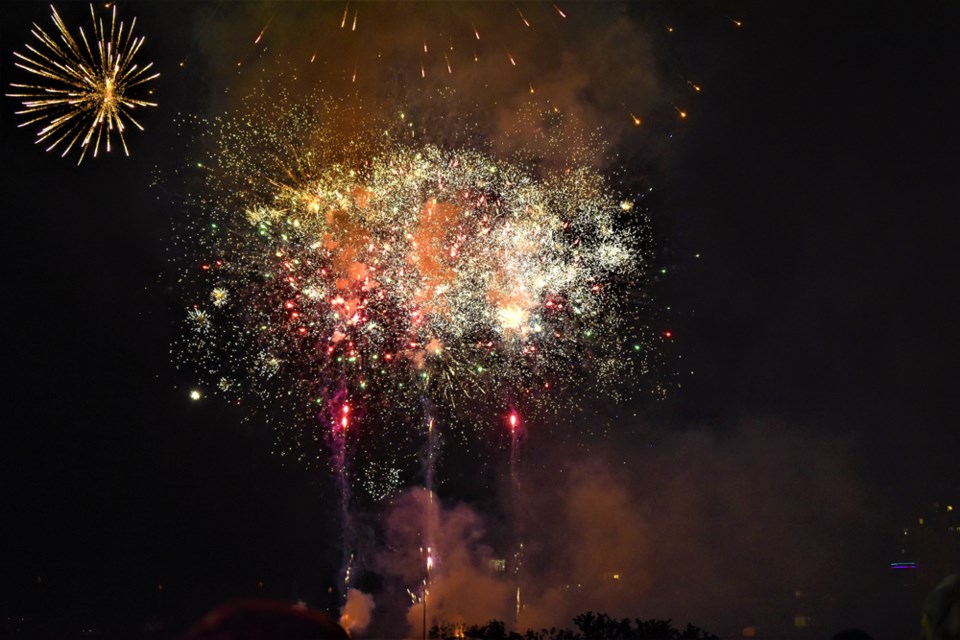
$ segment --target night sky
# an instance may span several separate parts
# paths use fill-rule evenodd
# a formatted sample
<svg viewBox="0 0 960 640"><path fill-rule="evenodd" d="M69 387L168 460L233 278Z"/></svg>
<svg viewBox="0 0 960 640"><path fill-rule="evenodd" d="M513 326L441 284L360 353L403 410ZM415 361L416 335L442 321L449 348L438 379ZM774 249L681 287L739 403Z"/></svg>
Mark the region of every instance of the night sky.
<svg viewBox="0 0 960 640"><path fill-rule="evenodd" d="M583 407L582 418L613 412L622 417L604 440L586 445L530 441L530 487L553 487L552 469L603 469L618 489L583 483L604 496L623 494L624 521L647 533L629 543L662 550L645 591L629 594L630 608L611 602L611 615L671 616L732 636L777 607L749 597L807 585L818 638L848 626L863 626L880 639L914 631L924 590L949 571L924 576L915 590L900 590L885 566L899 559L899 535L935 502L960 504L960 435L955 416L958 308L954 234L958 204L960 8L954 3L636 3L601 7L624 18L641 47L597 52L587 3L570 2L563 28L572 56L605 61L577 100L592 101L599 124L615 116L623 129L604 128L637 181L654 186L651 213L656 246L655 329L672 333L661 345L666 400L638 400L612 410L602 398ZM130 2L118 7L148 39L141 56L156 63L155 108L140 112L146 131L129 134L130 158L119 152L77 163L33 145L33 128L18 129L17 101L3 98L2 155L4 381L0 468L5 542L0 553L0 615L29 618L36 637L65 637L83 627L132 638L151 625L168 638L217 604L245 595L300 600L324 611L336 608L337 514L330 473L287 464L269 453L272 434L259 418L214 396L191 402L192 375L175 369L170 352L186 312L172 259L175 231L189 214L175 185L154 180L191 163L192 142L177 133L177 114L216 114L247 79L223 62L241 50L249 67L301 53L297 41L252 48L262 17L276 16L275 33L309 12L311 5ZM30 23L49 25L49 5L31 2L3 5L2 85L24 79L11 54L29 39ZM440 497L482 510L488 505L460 482ZM633 131L617 96L635 100L645 117L643 132ZM59 9L70 26L89 21L87 5L67 2ZM513 23L512 4L495 3L475 11L504 11ZM779 573L758 577L751 565L765 561ZM337 22L342 6L312 5ZM708 583L688 592L676 586L687 581ZM681 121L670 105L682 106L689 116Z"/></svg>

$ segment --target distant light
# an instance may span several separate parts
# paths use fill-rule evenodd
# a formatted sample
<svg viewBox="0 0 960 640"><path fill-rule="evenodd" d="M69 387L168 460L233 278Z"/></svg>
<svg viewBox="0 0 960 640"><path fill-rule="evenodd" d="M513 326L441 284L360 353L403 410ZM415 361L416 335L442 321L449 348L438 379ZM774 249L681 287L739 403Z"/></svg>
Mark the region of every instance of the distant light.
<svg viewBox="0 0 960 640"><path fill-rule="evenodd" d="M194 390L191 390L189 395L192 400L197 401L201 399L202 397L202 393L198 390L196 389L192 389Z"/></svg>
<svg viewBox="0 0 960 640"><path fill-rule="evenodd" d="M890 563L890 568L893 570L913 570L917 569L917 564L914 562L901 562L897 563Z"/></svg>

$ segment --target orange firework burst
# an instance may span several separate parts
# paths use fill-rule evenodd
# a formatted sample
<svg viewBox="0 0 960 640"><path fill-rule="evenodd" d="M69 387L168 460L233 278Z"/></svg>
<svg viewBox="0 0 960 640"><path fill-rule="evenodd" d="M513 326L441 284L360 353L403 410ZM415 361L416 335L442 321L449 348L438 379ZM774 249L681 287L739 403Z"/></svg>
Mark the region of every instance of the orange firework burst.
<svg viewBox="0 0 960 640"><path fill-rule="evenodd" d="M114 5L107 29L102 18L98 19L91 4L92 34L90 40L81 26L79 41L71 35L55 8L51 7L59 38L52 37L36 24L31 32L41 45L26 44L27 55L15 52L17 66L43 79L43 84L10 84L21 92L6 95L22 99L23 109L17 112L30 118L19 126L39 123L38 142L50 142L47 152L63 144L63 157L79 142L80 156L78 165L91 147L96 157L102 143L108 153L111 149L111 136L116 132L127 156L129 152L124 136L126 121L143 130L131 113L136 107L157 106L155 103L132 97L130 91L158 77L159 73L149 74L152 62L140 68L133 60L145 41L133 36L136 19L127 28L122 21L118 24Z"/></svg>

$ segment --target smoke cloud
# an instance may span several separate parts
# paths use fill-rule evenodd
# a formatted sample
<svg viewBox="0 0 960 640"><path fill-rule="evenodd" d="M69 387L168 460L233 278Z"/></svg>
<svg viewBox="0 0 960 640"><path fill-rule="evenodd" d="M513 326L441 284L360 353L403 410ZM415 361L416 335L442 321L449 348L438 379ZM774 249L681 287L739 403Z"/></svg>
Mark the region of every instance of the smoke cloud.
<svg viewBox="0 0 960 640"><path fill-rule="evenodd" d="M351 634L362 632L366 629L370 622L375 605L373 597L358 590L352 588L348 590L345 603L341 611L340 624Z"/></svg>
<svg viewBox="0 0 960 640"><path fill-rule="evenodd" d="M375 624L378 634L421 634L427 554L434 559L428 582L427 624L482 624L496 618L519 630L570 625L574 615L590 610L621 616L671 618L683 623L689 621L721 635L739 635L745 626L788 627L809 607L805 594L817 594L817 613L826 612L830 603L842 604L858 579L854 570L845 582L843 568L857 565L857 541L867 527L863 497L848 444L779 425L757 423L724 434L702 431L613 438L581 447L528 443L517 521L510 515L483 513L467 504L446 502L424 489L411 489L394 500L383 517L383 534L369 569L385 577L379 599L407 602L404 615ZM519 568L513 554L524 544ZM504 493L502 503L511 505L512 497ZM517 617L517 587L522 605Z"/></svg>
<svg viewBox="0 0 960 640"><path fill-rule="evenodd" d="M269 80L272 90L308 96L318 91L356 106L375 121L394 121L402 111L420 140L440 144L482 143L503 154L524 150L550 162L571 161L601 163L606 152L626 135L638 135L633 116L643 117L669 103L661 94L651 37L630 10L629 3L573 4L562 17L550 4L373 2L349 3L236 3L209 13L199 23L196 39L209 89L208 104L214 114L233 108Z"/></svg>
<svg viewBox="0 0 960 640"><path fill-rule="evenodd" d="M487 540L487 522L479 512L464 504L443 505L436 495L424 489L414 487L395 500L385 518L386 545L376 555L376 569L392 579L394 583L407 586L414 601L406 615L406 630L394 627L393 631L421 631L426 599L428 625L437 620L460 623L489 619L491 614L502 615L512 586L491 569L491 563L496 557ZM428 557L432 564L428 576L427 567ZM423 597L423 586L427 589L427 597Z"/></svg>

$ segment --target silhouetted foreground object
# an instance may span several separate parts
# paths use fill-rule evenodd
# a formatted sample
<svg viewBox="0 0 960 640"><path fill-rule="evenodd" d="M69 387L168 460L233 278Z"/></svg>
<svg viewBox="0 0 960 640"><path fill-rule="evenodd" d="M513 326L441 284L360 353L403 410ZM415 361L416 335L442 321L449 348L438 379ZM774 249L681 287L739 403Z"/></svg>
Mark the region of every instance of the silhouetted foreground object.
<svg viewBox="0 0 960 640"><path fill-rule="evenodd" d="M832 640L873 640L872 636L860 629L856 628L849 628L835 634L832 638Z"/></svg>
<svg viewBox="0 0 960 640"><path fill-rule="evenodd" d="M258 600L246 600L219 607L208 614L184 635L182 640L349 640L349 636L330 616L282 601Z"/></svg>
<svg viewBox="0 0 960 640"><path fill-rule="evenodd" d="M960 640L960 576L954 574L948 576L929 594L924 603L921 619L921 626L924 640Z"/></svg>
<svg viewBox="0 0 960 640"><path fill-rule="evenodd" d="M446 624L431 629L430 637L446 640L456 638L480 638L490 640L593 640L611 639L628 640L719 640L718 637L690 624L682 631L674 627L671 620L614 619L603 613L586 612L575 617L573 621L578 630L550 628L538 631L528 630L522 635L516 632L507 632L503 621L493 620L481 627L473 626L467 628Z"/></svg>

